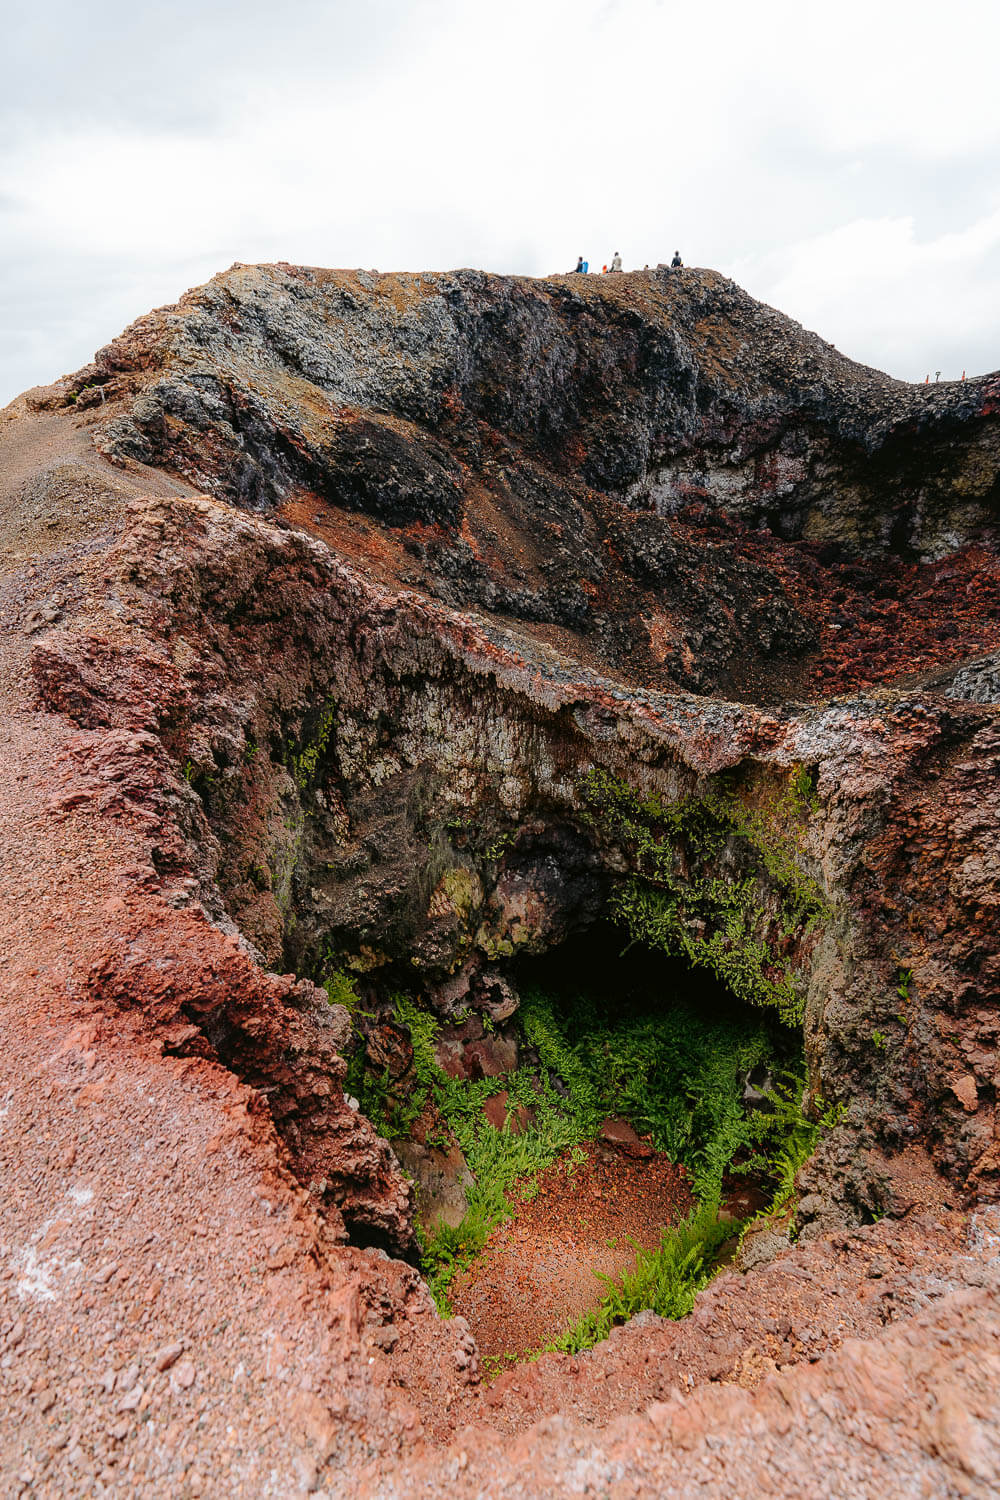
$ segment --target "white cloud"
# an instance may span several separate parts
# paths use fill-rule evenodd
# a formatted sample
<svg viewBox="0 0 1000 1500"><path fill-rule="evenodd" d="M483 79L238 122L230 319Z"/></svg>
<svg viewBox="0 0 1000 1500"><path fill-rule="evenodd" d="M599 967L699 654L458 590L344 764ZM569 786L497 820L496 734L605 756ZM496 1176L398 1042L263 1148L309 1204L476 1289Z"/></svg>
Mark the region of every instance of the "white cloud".
<svg viewBox="0 0 1000 1500"><path fill-rule="evenodd" d="M969 375L1000 369L1000 324L995 315L1000 306L1000 208L965 229L922 241L917 236L912 218L859 220L822 235L785 246L755 261L738 262L732 273L756 295L808 325L856 359L888 368L903 378L918 380L941 369L943 378L958 378L965 369Z"/></svg>
<svg viewBox="0 0 1000 1500"><path fill-rule="evenodd" d="M999 328L996 164L1000 127L992 76L1000 45L1000 12L991 0L953 0L946 12L922 0L842 0L835 10L776 0L697 7L672 0L511 0L501 9L442 0L374 0L366 7L334 0L299 0L281 12L262 0L180 0L165 33L160 12L123 0L97 0L84 12L67 0L52 0L43 17L16 19L0 106L8 121L0 146L0 399L83 362L127 321L239 258L438 269L465 264L536 274L569 267L581 251L597 266L619 248L628 266L654 262L679 246L689 262L720 267L856 356L911 376L951 330L955 355L979 325L977 348L993 348ZM921 294L926 276L936 277L933 299Z"/></svg>

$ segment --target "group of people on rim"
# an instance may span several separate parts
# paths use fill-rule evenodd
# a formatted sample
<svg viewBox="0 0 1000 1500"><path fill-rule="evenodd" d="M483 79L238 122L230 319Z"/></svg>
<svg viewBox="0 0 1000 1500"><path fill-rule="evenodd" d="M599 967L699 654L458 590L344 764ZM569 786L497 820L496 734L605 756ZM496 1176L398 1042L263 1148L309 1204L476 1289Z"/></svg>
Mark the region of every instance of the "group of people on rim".
<svg viewBox="0 0 1000 1500"><path fill-rule="evenodd" d="M610 265L604 264L601 274L608 274L621 273L623 269L620 253L616 249ZM589 263L581 254L573 273L585 274L589 273ZM681 268L683 263L678 250L675 250L674 255L669 264L669 270L677 270ZM660 263L656 269L664 268L664 263ZM644 268L649 269L648 265Z"/></svg>

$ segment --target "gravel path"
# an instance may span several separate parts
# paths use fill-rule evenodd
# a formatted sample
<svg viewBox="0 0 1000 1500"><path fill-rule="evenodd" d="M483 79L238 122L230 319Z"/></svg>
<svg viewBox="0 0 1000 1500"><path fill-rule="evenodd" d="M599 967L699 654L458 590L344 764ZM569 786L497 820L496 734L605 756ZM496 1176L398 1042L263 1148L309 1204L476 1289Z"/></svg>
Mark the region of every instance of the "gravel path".
<svg viewBox="0 0 1000 1500"><path fill-rule="evenodd" d="M102 566L136 481L99 463L68 419L40 416L0 426L0 1049L0 1493L6 1495L292 1495L312 1487L326 1457L338 1450L326 1487L337 1490L336 1465L360 1465L374 1443L419 1423L420 1381L409 1402L384 1400L386 1353L362 1347L367 1302L381 1297L390 1317L405 1295L413 1301L418 1349L421 1300L412 1296L413 1273L377 1255L329 1246L306 1194L290 1179L271 1120L253 1091L207 1057L172 1057L140 1011L112 1013L85 998L85 978L113 939L161 923L170 912L150 862L149 833L140 816L101 808L84 770L87 748L101 737L36 711L27 657L36 640L69 631L120 635L126 627L109 606ZM85 512L51 494L68 473ZM150 490L177 491L171 481L144 474Z"/></svg>

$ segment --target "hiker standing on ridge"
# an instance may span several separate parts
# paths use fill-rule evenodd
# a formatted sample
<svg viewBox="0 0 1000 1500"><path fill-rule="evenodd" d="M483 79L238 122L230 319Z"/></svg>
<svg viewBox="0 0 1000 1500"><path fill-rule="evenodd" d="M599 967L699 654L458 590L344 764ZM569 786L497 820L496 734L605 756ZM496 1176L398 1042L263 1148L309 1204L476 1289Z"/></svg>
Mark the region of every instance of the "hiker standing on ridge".
<svg viewBox="0 0 1000 1500"><path fill-rule="evenodd" d="M675 250L674 255L670 263L671 270L676 270L682 268L683 263L678 250Z"/></svg>
<svg viewBox="0 0 1000 1500"><path fill-rule="evenodd" d="M619 253L616 249L610 267L610 272L615 273L622 273L622 261Z"/></svg>

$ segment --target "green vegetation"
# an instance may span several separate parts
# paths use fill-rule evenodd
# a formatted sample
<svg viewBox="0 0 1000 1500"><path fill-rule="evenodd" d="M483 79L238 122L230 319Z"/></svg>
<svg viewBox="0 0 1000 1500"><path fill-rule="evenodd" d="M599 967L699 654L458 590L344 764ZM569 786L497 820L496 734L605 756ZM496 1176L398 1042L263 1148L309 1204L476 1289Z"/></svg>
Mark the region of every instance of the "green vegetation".
<svg viewBox="0 0 1000 1500"><path fill-rule="evenodd" d="M591 1138L608 1115L625 1116L639 1133L649 1136L654 1147L687 1166L695 1196L704 1201L719 1191L723 1175L739 1155L753 1150L769 1132L770 1115L747 1113L741 1100L745 1076L756 1067L779 1067L781 1047L790 1048L790 1039L777 1039L766 1018L745 1012L727 1016L708 1015L693 1001L670 997L654 1012L622 997L612 1019L591 995L572 995L561 1002L533 991L523 998L521 1014L525 1037L538 1051L546 1078L559 1078L569 1089L570 1099L559 1103L571 1115L580 1139Z"/></svg>
<svg viewBox="0 0 1000 1500"><path fill-rule="evenodd" d="M302 791L309 786L328 748L334 730L337 712L337 701L331 698L322 707L314 727L304 739L300 751L289 756L289 763L296 783Z"/></svg>
<svg viewBox="0 0 1000 1500"><path fill-rule="evenodd" d="M572 1354L592 1347L610 1334L612 1327L625 1322L642 1310L650 1309L663 1318L681 1319L691 1312L697 1293L711 1280L714 1270L713 1260L725 1242L733 1237L734 1222L718 1218L718 1199L710 1199L695 1209L679 1224L664 1232L660 1246L652 1250L636 1249L635 1269L616 1280L598 1273L608 1289L599 1307L583 1316L550 1348Z"/></svg>
<svg viewBox="0 0 1000 1500"><path fill-rule="evenodd" d="M529 989L518 1012L523 1046L536 1052L540 1063L501 1078L453 1080L440 1069L433 1054L438 1022L405 995L393 998L394 1022L408 1030L415 1058L403 1090L395 1090L389 1072L365 1070L361 1052L352 1061L348 1082L379 1129L389 1136L406 1135L429 1099L447 1131L455 1137L476 1180L467 1195L468 1210L457 1228L442 1224L424 1239L423 1270L442 1311L448 1311L448 1289L453 1277L480 1253L491 1230L536 1191L538 1174L560 1157L569 1178L582 1158L581 1142L594 1138L608 1115L624 1117L659 1150L687 1166L698 1207L682 1224L666 1230L658 1250L638 1252L635 1270L608 1290L600 1308L569 1333L559 1347L585 1347L623 1317L648 1306L682 1317L712 1273L720 1244L738 1234L741 1225L717 1219L724 1174L751 1171L775 1183L775 1199L786 1203L796 1171L814 1148L817 1128L802 1117L801 1056L795 1041L764 1014L705 1015L694 1001L664 995L657 1011L622 996L612 1017L592 994L567 994L557 997ZM741 1097L746 1074L761 1066L783 1080L771 1095L773 1113L747 1112ZM506 1089L511 1111L525 1105L531 1114L521 1133L490 1126L482 1110L487 1098ZM343 975L327 991L342 994Z"/></svg>
<svg viewBox="0 0 1000 1500"><path fill-rule="evenodd" d="M819 810L820 804L817 792L818 777L816 771L798 764L793 770L789 786L791 798L797 810L806 816Z"/></svg>
<svg viewBox="0 0 1000 1500"><path fill-rule="evenodd" d="M787 955L831 913L821 888L802 866L801 829L819 807L814 769L796 765L781 784L746 786L719 778L705 794L670 801L641 794L612 774L595 769L581 783L582 816L600 842L624 854L629 871L610 903L610 917L628 933L628 947L665 953L713 974L735 999L729 1013L666 993L638 1004L616 993L613 1014L590 993L526 991L517 1020L528 1065L506 1078L451 1080L435 1062L436 1020L404 995L393 998L393 1021L410 1036L415 1059L402 1084L366 1063L363 1048L352 1059L347 1082L379 1129L390 1137L408 1134L425 1105L433 1104L445 1145L454 1136L476 1181L467 1194L468 1211L457 1228L440 1225L424 1241L423 1269L440 1307L447 1311L450 1281L480 1253L491 1230L537 1190L537 1175L559 1158L569 1175L606 1117L621 1116L689 1172L697 1207L682 1223L666 1230L655 1251L637 1250L634 1270L608 1286L600 1306L565 1335L558 1348L583 1349L645 1306L671 1318L685 1315L714 1271L722 1244L740 1234L742 1225L718 1217L724 1176L744 1171L769 1185L771 1213L788 1213L797 1172L815 1149L819 1133L834 1117L815 1123L803 1115L804 1068L797 1033L804 1001L804 978ZM492 861L502 859L516 833L458 823L448 829ZM328 709L293 766L298 780L312 775L333 727ZM743 1102L744 1081L755 1068L773 1079L768 1110L748 1111ZM484 1117L484 1102L503 1089L523 1128L496 1130ZM471 902L470 873L458 866L443 879L443 890L457 910ZM330 997L358 1012L354 988L342 973L327 981ZM511 956L515 944L507 937L479 945L493 959ZM899 995L908 998L909 972L899 970Z"/></svg>
<svg viewBox="0 0 1000 1500"><path fill-rule="evenodd" d="M765 1118L769 1148L750 1156L738 1170L756 1171L774 1183L768 1205L742 1225L719 1217L719 1191L711 1189L687 1218L663 1231L660 1244L655 1250L636 1249L635 1269L617 1280L601 1275L608 1289L599 1306L584 1316L550 1347L573 1354L606 1338L613 1327L649 1307L661 1317L682 1318L692 1310L697 1293L713 1278L720 1250L738 1233L740 1244L753 1223L785 1215L794 1199L796 1176L815 1151L822 1131L836 1124L840 1111L830 1109L815 1123L802 1113L803 1077L790 1071L768 1095L774 1112Z"/></svg>
<svg viewBox="0 0 1000 1500"><path fill-rule="evenodd" d="M361 1004L353 978L343 970L335 969L327 973L323 982L330 1004L343 1006L353 1014Z"/></svg>
<svg viewBox="0 0 1000 1500"><path fill-rule="evenodd" d="M635 941L686 958L692 965L709 968L746 1004L774 1008L788 1026L802 1021L804 983L781 953L783 939L801 936L830 914L820 885L801 869L798 857L798 820L807 815L813 794L811 775L801 767L765 810L750 806L724 784L703 795L665 803L657 794L645 798L607 771L593 770L584 780L581 790L585 820L625 852L634 873L612 900L612 914ZM717 871L724 858L738 872L721 879Z"/></svg>
<svg viewBox="0 0 1000 1500"><path fill-rule="evenodd" d="M182 770L182 774L185 780L199 797L204 801L209 790L215 786L218 778L214 772L209 770L207 766L198 764L189 758L185 762ZM214 767L215 762L209 762Z"/></svg>
<svg viewBox="0 0 1000 1500"><path fill-rule="evenodd" d="M496 838L486 845L482 852L484 857L491 862L498 862L515 842L516 834L509 830L498 834Z"/></svg>

